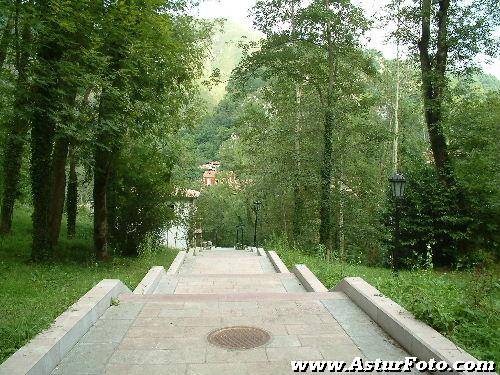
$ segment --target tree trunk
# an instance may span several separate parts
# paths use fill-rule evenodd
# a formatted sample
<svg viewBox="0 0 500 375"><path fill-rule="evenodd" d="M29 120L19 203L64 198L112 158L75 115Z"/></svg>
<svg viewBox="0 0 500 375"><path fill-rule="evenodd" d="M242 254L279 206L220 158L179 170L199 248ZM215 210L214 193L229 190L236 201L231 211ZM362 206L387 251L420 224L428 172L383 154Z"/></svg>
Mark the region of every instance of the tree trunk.
<svg viewBox="0 0 500 375"><path fill-rule="evenodd" d="M25 108L28 104L27 89L27 79L28 53L26 48L21 49L16 50L16 67L18 74L14 105L13 117L8 123L8 134L4 150L4 162L3 169L4 187L2 199L0 226L0 234L5 234L10 233L14 206L17 197L20 178L20 174L26 137L28 130L28 120L25 115ZM31 31L28 22L25 22L22 33L23 46L31 41Z"/></svg>
<svg viewBox="0 0 500 375"><path fill-rule="evenodd" d="M327 60L329 77L328 78L328 84L324 106L325 106L325 111L323 143L324 144L322 165L320 173L321 177L320 224L320 228L319 232L320 238L320 244L325 247L327 260L330 260L332 247L331 234L331 210L332 206L331 187L332 171L333 165L332 156L333 146L332 137L334 126L334 117L333 108L335 76L335 67L334 44L332 37L331 26L327 22L326 29L327 52L328 54ZM325 5L329 6L329 1L325 0Z"/></svg>
<svg viewBox="0 0 500 375"><path fill-rule="evenodd" d="M61 136L55 141L52 163L52 178L51 201L49 212L49 220L50 240L52 245L57 245L59 238L65 198L66 178L66 172L65 168L67 159L69 142L67 136Z"/></svg>
<svg viewBox="0 0 500 375"><path fill-rule="evenodd" d="M32 164L31 169L32 192L33 198L33 230L32 259L36 261L46 259L51 255L52 248L48 231L50 199L50 174L51 152L53 147L54 131L54 123L47 113L39 108L33 116L34 123L31 134ZM50 96L46 89L41 89L40 94Z"/></svg>
<svg viewBox="0 0 500 375"><path fill-rule="evenodd" d="M107 244L108 240L108 224L107 219L108 215L107 198L107 189L110 175L111 157L111 152L102 145L109 145L109 141L106 136L101 135L97 140L97 144L94 153L94 187L93 191L94 207L94 248L97 259L106 261L109 257Z"/></svg>
<svg viewBox="0 0 500 375"><path fill-rule="evenodd" d="M76 220L77 212L78 190L78 183L76 170L75 145L70 145L68 157L69 159L69 177L67 187L66 201L67 221L67 237L72 240L76 234Z"/></svg>
<svg viewBox="0 0 500 375"><path fill-rule="evenodd" d="M11 124L12 128L6 142L4 154L4 169L3 167L4 187L1 211L0 234L7 234L11 231L13 212L15 201L18 195L18 190L20 178L20 173L24 149L25 139L27 132L27 127L23 120L19 118L20 114L15 114L14 119Z"/></svg>
<svg viewBox="0 0 500 375"><path fill-rule="evenodd" d="M449 0L439 0L439 10L437 14L438 31L436 55L432 58L430 54L430 44L432 4L431 0L422 0L421 17L421 37L418 43L422 81L422 91L424 102L425 119L429 135L431 148L436 169L439 177L442 182L448 186L454 185L454 178L447 145L442 126L442 109L443 97L446 86L446 71L448 47L446 42L447 36L447 24L448 18Z"/></svg>
<svg viewBox="0 0 500 375"><path fill-rule="evenodd" d="M302 199L301 188L296 184L293 191L294 206L293 207L293 220L292 224L293 238L293 242L298 245L301 241L302 231L301 227L302 223L302 219L303 203Z"/></svg>
<svg viewBox="0 0 500 375"><path fill-rule="evenodd" d="M32 219L33 223L32 260L37 261L48 259L52 252L52 247L49 232L49 211L51 195L51 159L55 134L55 121L52 114L58 109L59 95L58 74L56 66L62 55L62 49L54 42L50 36L42 34L39 38L41 47L38 53L40 64L36 73L38 78L32 89L33 95L33 123L31 133L31 178L33 202L33 212ZM43 14L49 13L46 3L41 3L39 11ZM47 34L47 29L42 31Z"/></svg>
<svg viewBox="0 0 500 375"><path fill-rule="evenodd" d="M325 247L327 260L330 260L331 250L331 187L332 169L333 165L332 160L332 154L333 146L331 134L332 135L334 122L331 108L326 108L325 113L325 119L323 143L324 143L323 158L321 170L321 196L320 205L320 229L319 233L320 237L320 244Z"/></svg>
<svg viewBox="0 0 500 375"><path fill-rule="evenodd" d="M69 143L69 137L64 134L59 134L56 138L52 159L52 169L51 204L49 210L49 222L50 240L52 245L57 245L59 238L64 207L66 183L66 164L68 155ZM76 98L76 88L70 85L66 85L63 90L63 103L68 109L74 106ZM71 122L71 116L67 110L63 114L63 122Z"/></svg>

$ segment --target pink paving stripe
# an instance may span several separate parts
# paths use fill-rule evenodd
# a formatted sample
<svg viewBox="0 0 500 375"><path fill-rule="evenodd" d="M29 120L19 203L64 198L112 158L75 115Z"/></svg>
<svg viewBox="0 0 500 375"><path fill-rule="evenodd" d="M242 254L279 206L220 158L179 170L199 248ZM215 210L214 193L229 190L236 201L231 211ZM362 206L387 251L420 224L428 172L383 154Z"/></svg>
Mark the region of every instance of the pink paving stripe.
<svg viewBox="0 0 500 375"><path fill-rule="evenodd" d="M258 274L183 274L167 275L167 277L180 278L228 278L267 278L271 279L282 278L295 278L295 275L290 273L286 274L287 273L262 273Z"/></svg>

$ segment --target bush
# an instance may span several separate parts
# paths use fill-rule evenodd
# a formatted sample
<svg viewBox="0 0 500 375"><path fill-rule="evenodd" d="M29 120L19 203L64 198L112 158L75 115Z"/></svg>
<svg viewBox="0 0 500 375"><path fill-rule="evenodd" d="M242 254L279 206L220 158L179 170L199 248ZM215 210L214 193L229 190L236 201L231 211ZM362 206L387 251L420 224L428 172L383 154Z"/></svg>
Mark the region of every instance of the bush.
<svg viewBox="0 0 500 375"><path fill-rule="evenodd" d="M159 241L164 228L173 217L173 212L171 199L172 189L170 182L172 166L172 158L161 149L152 149L144 146L145 142L129 142L127 148L122 151L116 163L116 167L112 177L109 198L109 211L110 241L115 250L124 255L138 255L142 244L146 241Z"/></svg>

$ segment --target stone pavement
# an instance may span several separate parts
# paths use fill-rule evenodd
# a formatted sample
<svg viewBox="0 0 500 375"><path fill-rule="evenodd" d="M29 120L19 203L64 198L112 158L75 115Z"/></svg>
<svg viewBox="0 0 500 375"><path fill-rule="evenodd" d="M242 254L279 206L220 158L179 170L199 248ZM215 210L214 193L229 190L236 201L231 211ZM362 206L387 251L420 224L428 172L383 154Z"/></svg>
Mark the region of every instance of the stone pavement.
<svg viewBox="0 0 500 375"><path fill-rule="evenodd" d="M52 374L172 374L194 375L253 374L268 375L292 374L290 360L344 360L349 362L356 356L368 359L401 359L408 355L363 312L341 292L307 293L292 273L276 273L267 257L254 252L217 249L196 254L189 253L177 275L164 275L154 293L149 295L125 294L121 296L119 305L111 306L62 361ZM271 340L261 347L245 350L227 350L208 343L207 336L212 330L231 326L249 326L264 329L271 335Z"/></svg>

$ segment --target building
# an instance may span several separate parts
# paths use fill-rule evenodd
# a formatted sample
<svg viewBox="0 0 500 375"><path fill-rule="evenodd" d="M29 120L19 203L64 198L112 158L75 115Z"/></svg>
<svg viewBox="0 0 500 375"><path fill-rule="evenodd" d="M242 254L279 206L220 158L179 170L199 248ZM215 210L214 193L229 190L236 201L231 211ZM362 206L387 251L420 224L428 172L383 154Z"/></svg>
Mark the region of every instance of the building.
<svg viewBox="0 0 500 375"><path fill-rule="evenodd" d="M170 248L183 250L187 250L189 246L189 226L191 215L194 213L195 209L194 203L195 199L199 197L200 193L199 191L191 189L185 190L177 190L175 194L179 199L174 205L175 218L172 222L170 227L163 235L163 243Z"/></svg>
<svg viewBox="0 0 500 375"><path fill-rule="evenodd" d="M217 171L215 170L208 170L203 173L203 184L206 186L211 186L217 184L217 181L216 177Z"/></svg>

